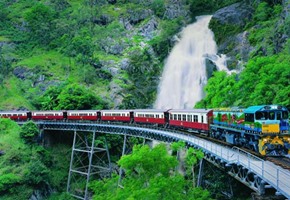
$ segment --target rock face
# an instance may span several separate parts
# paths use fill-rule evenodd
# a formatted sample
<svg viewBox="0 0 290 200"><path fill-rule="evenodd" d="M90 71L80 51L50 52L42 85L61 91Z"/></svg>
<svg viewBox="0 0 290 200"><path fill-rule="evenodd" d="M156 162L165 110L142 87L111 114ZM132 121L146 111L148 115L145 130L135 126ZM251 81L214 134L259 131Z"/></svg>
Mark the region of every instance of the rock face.
<svg viewBox="0 0 290 200"><path fill-rule="evenodd" d="M250 6L244 3L237 3L221 9L214 13L213 17L212 18L217 20L222 24L227 25L225 24L230 24L240 26L245 26L247 21L251 19L252 18L253 10Z"/></svg>
<svg viewBox="0 0 290 200"><path fill-rule="evenodd" d="M243 2L240 3L236 3L227 7L223 8L219 10L213 14L212 20L214 20L217 25L216 32L223 28L226 34L234 29L237 30L235 34L227 36L221 35L223 37L222 42L218 44L218 53L225 54L229 57L227 64L230 69L239 68L249 59L250 53L255 48L251 46L248 39L248 35L249 35L247 31L239 32L239 30L243 30L245 26L251 19L254 11L251 6Z"/></svg>
<svg viewBox="0 0 290 200"><path fill-rule="evenodd" d="M189 14L187 8L186 10L186 5L179 0L171 0L166 4L165 8L166 10L164 14L164 17L168 19L172 19L176 18L180 16L188 16Z"/></svg>

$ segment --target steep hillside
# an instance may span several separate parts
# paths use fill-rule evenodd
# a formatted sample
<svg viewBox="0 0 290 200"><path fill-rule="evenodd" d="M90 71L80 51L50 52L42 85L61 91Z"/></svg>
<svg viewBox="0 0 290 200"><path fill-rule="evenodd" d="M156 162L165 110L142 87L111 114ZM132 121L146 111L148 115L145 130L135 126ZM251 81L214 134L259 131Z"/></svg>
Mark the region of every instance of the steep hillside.
<svg viewBox="0 0 290 200"><path fill-rule="evenodd" d="M207 87L205 100L200 102L197 107L211 106L209 107L271 103L280 103L289 106L289 99L286 98L289 90L289 14L289 1L241 1L235 4L235 0L220 1L196 0L169 1L151 0L104 0L100 1L84 0L80 1L74 0L23 0L15 1L3 0L0 4L0 68L0 109L80 109L103 108L150 108L156 97L157 86L163 67L163 63L171 49L174 45L181 29L188 24L194 21L196 15L214 13L210 26L214 32L219 46L219 52L229 55L228 66L239 71L245 70L237 75L227 76L221 72L214 74ZM252 70L257 77L250 78ZM255 82L248 86L249 78Z"/></svg>
<svg viewBox="0 0 290 200"><path fill-rule="evenodd" d="M0 64L1 68L0 73L0 109L70 109L111 108L115 107L124 108L151 107L156 95L156 89L163 66L163 62L174 43L174 36L187 24L193 21L195 15L211 12L236 1L231 0L225 1L199 1L185 0L179 1L171 0L167 1L153 0L140 1L136 0L104 0L100 1L78 0L22 0L16 1L2 0L0 4ZM78 96L79 102L66 101L68 93L73 100ZM81 103L82 96L90 96L88 102ZM76 83L79 88L74 89Z"/></svg>
<svg viewBox="0 0 290 200"><path fill-rule="evenodd" d="M290 108L290 101L289 97L290 85L290 42L289 38L290 34L289 30L290 24L290 1L261 1L258 3L250 0L250 4L238 3L221 9L214 13L210 26L214 32L219 46L219 52L225 54L229 57L228 66L232 69L236 69L239 73L228 75L224 72L216 72L209 81L205 89L206 93L205 99L199 102L195 107L202 107L206 106L211 107L246 106L262 104L281 104Z"/></svg>

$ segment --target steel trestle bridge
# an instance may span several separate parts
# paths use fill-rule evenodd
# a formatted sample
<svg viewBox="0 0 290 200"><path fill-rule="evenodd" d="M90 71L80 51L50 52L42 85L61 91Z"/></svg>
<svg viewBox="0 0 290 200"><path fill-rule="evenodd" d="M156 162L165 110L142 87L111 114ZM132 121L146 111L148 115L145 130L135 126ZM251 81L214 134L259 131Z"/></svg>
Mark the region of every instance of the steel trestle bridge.
<svg viewBox="0 0 290 200"><path fill-rule="evenodd" d="M124 135L124 141L123 154L125 149L125 143L126 137L130 136L153 140L157 140L167 142L184 141L187 146L201 149L205 154L205 159L210 162L226 170L228 174L229 174L261 195L265 194L265 191L270 188L275 189L277 195L283 195L285 198L290 199L290 172L268 161L265 161L238 148L231 148L219 145L209 141L190 135L188 135L180 131L176 131L162 128L141 126L131 124L101 123L85 123L50 121L40 121L36 122L41 130L49 130L74 131L74 141L72 150L71 161L67 191L70 192L70 184L71 175L76 172L85 175L87 179L87 185L89 180L89 176L98 170L93 171L95 166L96 170L98 166L91 165L94 153L102 150L98 148L94 147L94 141L95 135L99 133ZM79 170L73 168L73 160L77 155L77 153L87 153L90 165L88 167L85 171ZM91 142L91 147L84 149L77 145L78 132L88 132L93 134L93 139ZM89 199L89 197L86 186L84 197L72 194L79 199ZM103 151L108 152L107 146ZM109 165L107 171L111 170ZM99 167L98 169L104 169L104 167ZM80 141L85 141L81 139Z"/></svg>

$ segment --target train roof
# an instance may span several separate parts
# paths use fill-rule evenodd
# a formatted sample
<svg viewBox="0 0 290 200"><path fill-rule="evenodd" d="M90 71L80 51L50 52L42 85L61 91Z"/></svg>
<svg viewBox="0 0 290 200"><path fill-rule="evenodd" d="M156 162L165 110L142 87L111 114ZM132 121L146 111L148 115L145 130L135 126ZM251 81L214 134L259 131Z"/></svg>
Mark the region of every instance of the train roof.
<svg viewBox="0 0 290 200"><path fill-rule="evenodd" d="M135 109L134 112L148 112L146 113L151 112L149 113L156 112L165 112L169 110L170 109Z"/></svg>
<svg viewBox="0 0 290 200"><path fill-rule="evenodd" d="M126 112L133 112L133 110L100 110L100 112L109 112L113 113Z"/></svg>
<svg viewBox="0 0 290 200"><path fill-rule="evenodd" d="M254 113L258 111L263 111L276 110L280 110L287 111L287 108L283 106L277 105L260 105L258 106L251 106L244 110L246 111L243 112L248 113Z"/></svg>
<svg viewBox="0 0 290 200"><path fill-rule="evenodd" d="M181 113L194 113L192 112L197 113L207 113L213 110L211 109L173 109L169 110L169 112L173 112L178 113L176 112Z"/></svg>
<svg viewBox="0 0 290 200"><path fill-rule="evenodd" d="M47 110L45 111L30 111L33 113L61 113L65 111L60 110Z"/></svg>
<svg viewBox="0 0 290 200"><path fill-rule="evenodd" d="M68 110L65 112L75 112L80 113L93 112L97 112L101 110Z"/></svg>
<svg viewBox="0 0 290 200"><path fill-rule="evenodd" d="M0 111L0 113L15 113L13 114L20 113L26 113L30 111Z"/></svg>

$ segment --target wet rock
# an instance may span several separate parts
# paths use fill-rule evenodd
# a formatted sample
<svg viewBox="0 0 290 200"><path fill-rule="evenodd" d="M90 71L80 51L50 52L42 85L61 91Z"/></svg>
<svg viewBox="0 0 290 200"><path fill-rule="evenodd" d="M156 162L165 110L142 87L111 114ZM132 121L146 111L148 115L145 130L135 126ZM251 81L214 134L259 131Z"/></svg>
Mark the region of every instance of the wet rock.
<svg viewBox="0 0 290 200"><path fill-rule="evenodd" d="M114 82L111 82L109 88L110 86L110 97L113 101L113 104L115 108L119 106L122 103L123 99L123 95L122 97L121 93L123 89L122 90L121 86Z"/></svg>
<svg viewBox="0 0 290 200"><path fill-rule="evenodd" d="M25 67L20 66L16 67L13 71L13 74L18 78L23 80L27 78L28 77L33 76L33 73L28 69Z"/></svg>
<svg viewBox="0 0 290 200"><path fill-rule="evenodd" d="M131 24L135 25L136 24L153 15L154 14L152 10L148 9L139 9L135 10L129 9L128 11L128 15L129 15L128 19L130 23Z"/></svg>
<svg viewBox="0 0 290 200"><path fill-rule="evenodd" d="M154 18L151 19L143 26L138 30L141 32L141 35L148 39L152 39L154 35L154 33L156 30L158 26L158 23L156 19Z"/></svg>
<svg viewBox="0 0 290 200"><path fill-rule="evenodd" d="M123 70L127 70L130 64L130 62L128 58L125 58L121 60L120 64L120 68Z"/></svg>
<svg viewBox="0 0 290 200"><path fill-rule="evenodd" d="M106 53L115 54L113 55L118 55L122 54L123 50L125 49L127 45L126 46L125 42L121 41L117 41L110 37L107 37L106 39L101 42L101 46L104 50Z"/></svg>
<svg viewBox="0 0 290 200"><path fill-rule="evenodd" d="M171 0L165 5L165 9L164 18L171 19L177 18L181 16L188 16L189 14L186 8L186 5L179 0Z"/></svg>
<svg viewBox="0 0 290 200"><path fill-rule="evenodd" d="M239 26L245 26L247 22L248 21L252 18L253 12L254 11L250 5L243 3L237 3L221 9L214 13L214 14L212 18L220 22L218 23L225 24L229 24Z"/></svg>
<svg viewBox="0 0 290 200"><path fill-rule="evenodd" d="M107 0L109 4L114 4L118 1L115 0Z"/></svg>
<svg viewBox="0 0 290 200"><path fill-rule="evenodd" d="M102 15L98 17L93 21L93 22L100 25L106 25L113 21L109 15Z"/></svg>

